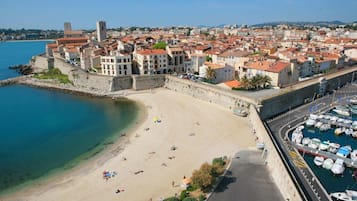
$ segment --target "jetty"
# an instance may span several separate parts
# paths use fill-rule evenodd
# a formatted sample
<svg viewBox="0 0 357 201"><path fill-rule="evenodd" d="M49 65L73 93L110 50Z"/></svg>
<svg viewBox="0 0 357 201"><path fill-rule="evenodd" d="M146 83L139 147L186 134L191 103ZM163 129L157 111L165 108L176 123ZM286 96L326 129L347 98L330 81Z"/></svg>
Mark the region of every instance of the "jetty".
<svg viewBox="0 0 357 201"><path fill-rule="evenodd" d="M338 158L343 160L345 165L348 167L356 168L357 170L357 161L353 161L352 159L348 158L341 157L335 154L329 152L311 148L300 144L292 143L293 146L300 152L316 156L320 156L325 158L332 158L335 162Z"/></svg>
<svg viewBox="0 0 357 201"><path fill-rule="evenodd" d="M3 86L5 86L15 84L22 80L26 78L28 76L18 76L20 77L11 78L3 80L0 80L0 87Z"/></svg>

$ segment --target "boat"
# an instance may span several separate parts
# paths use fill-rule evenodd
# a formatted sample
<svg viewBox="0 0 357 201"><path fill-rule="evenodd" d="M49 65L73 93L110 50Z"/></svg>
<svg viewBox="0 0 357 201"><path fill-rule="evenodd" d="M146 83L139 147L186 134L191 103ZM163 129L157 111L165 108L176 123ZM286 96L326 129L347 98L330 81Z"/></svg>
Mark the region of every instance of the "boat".
<svg viewBox="0 0 357 201"><path fill-rule="evenodd" d="M357 192L353 190L345 190L345 192L339 192L331 193L330 196L332 200L337 201L357 201Z"/></svg>
<svg viewBox="0 0 357 201"><path fill-rule="evenodd" d="M334 163L333 159L329 158L325 159L327 160L324 160L322 167L328 170L330 170L332 167Z"/></svg>
<svg viewBox="0 0 357 201"><path fill-rule="evenodd" d="M337 135L341 135L344 131L344 129L342 128L336 128L334 132L336 136Z"/></svg>
<svg viewBox="0 0 357 201"><path fill-rule="evenodd" d="M308 145L308 147L315 149L317 149L319 146L321 142L321 140L317 138L313 138L312 140L311 138L311 141Z"/></svg>
<svg viewBox="0 0 357 201"><path fill-rule="evenodd" d="M320 128L323 124L323 122L318 122L314 125L316 128Z"/></svg>
<svg viewBox="0 0 357 201"><path fill-rule="evenodd" d="M319 150L325 151L329 148L330 144L329 146L330 142L328 141L325 141L321 142L319 146Z"/></svg>
<svg viewBox="0 0 357 201"><path fill-rule="evenodd" d="M331 168L332 173L336 175L339 175L343 173L345 169L344 165L344 161L342 159L338 158L335 162Z"/></svg>
<svg viewBox="0 0 357 201"><path fill-rule="evenodd" d="M320 127L320 131L329 131L327 130L331 129L331 125L329 124L322 124Z"/></svg>
<svg viewBox="0 0 357 201"><path fill-rule="evenodd" d="M351 160L356 161L357 161L357 149L353 150L350 154Z"/></svg>
<svg viewBox="0 0 357 201"><path fill-rule="evenodd" d="M308 127L315 125L316 124L316 120L310 119L308 119L305 124L307 125L305 126L310 126Z"/></svg>
<svg viewBox="0 0 357 201"><path fill-rule="evenodd" d="M292 134L292 142L297 144L301 144L302 138L303 138L303 134L301 130L301 127L299 127L295 129Z"/></svg>
<svg viewBox="0 0 357 201"><path fill-rule="evenodd" d="M338 149L340 148L340 144L335 143L331 143L328 145L330 145L328 149L328 152L335 153L333 154L337 153Z"/></svg>
<svg viewBox="0 0 357 201"><path fill-rule="evenodd" d="M351 113L353 114L357 114L357 109L350 108Z"/></svg>
<svg viewBox="0 0 357 201"><path fill-rule="evenodd" d="M322 165L324 161L324 157L320 156L315 156L314 161L315 165L319 166L323 166Z"/></svg>
<svg viewBox="0 0 357 201"><path fill-rule="evenodd" d="M307 137L306 137L302 139L302 143L305 147L306 146L311 142L311 139Z"/></svg>
<svg viewBox="0 0 357 201"><path fill-rule="evenodd" d="M345 130L345 134L348 136L352 135L354 131L352 130L354 129L349 128Z"/></svg>
<svg viewBox="0 0 357 201"><path fill-rule="evenodd" d="M335 122L338 120L338 117L334 116L330 118L330 121Z"/></svg>
<svg viewBox="0 0 357 201"><path fill-rule="evenodd" d="M357 97L356 96L351 98L350 97L349 101L351 104L356 105L357 103Z"/></svg>
<svg viewBox="0 0 357 201"><path fill-rule="evenodd" d="M354 131L352 134L353 139L354 138L357 138L357 131Z"/></svg>
<svg viewBox="0 0 357 201"><path fill-rule="evenodd" d="M350 116L350 115L349 111L337 109L333 109L334 112L340 115L345 116Z"/></svg>
<svg viewBox="0 0 357 201"><path fill-rule="evenodd" d="M347 145L348 146L343 146L339 148L336 154L338 156L345 158L351 153L352 149L351 147Z"/></svg>
<svg viewBox="0 0 357 201"><path fill-rule="evenodd" d="M309 117L309 119L316 120L318 119L318 115L312 114L310 114Z"/></svg>

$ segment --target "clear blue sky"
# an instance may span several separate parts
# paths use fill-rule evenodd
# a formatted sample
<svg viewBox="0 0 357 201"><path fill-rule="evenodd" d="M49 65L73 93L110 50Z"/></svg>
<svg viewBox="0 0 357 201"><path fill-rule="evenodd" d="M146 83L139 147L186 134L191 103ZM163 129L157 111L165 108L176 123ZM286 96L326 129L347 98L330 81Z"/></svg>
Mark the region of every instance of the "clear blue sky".
<svg viewBox="0 0 357 201"><path fill-rule="evenodd" d="M0 5L0 28L16 28L63 29L63 23L66 21L72 22L72 29L94 29L96 21L104 19L107 23L107 27L111 28L123 26L156 26L154 27L173 25L208 25L231 24L252 24L275 21L313 21L340 20L346 22L357 21L357 0L132 0L20 0L16 1L12 0L1 0Z"/></svg>

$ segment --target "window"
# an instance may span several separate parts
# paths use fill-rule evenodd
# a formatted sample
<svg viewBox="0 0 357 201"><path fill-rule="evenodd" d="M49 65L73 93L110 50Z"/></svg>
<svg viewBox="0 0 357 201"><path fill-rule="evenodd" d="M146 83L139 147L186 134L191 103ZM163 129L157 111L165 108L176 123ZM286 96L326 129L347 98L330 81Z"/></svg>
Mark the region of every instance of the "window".
<svg viewBox="0 0 357 201"><path fill-rule="evenodd" d="M114 63L114 60L112 59L109 60L111 61L109 62Z"/></svg>
<svg viewBox="0 0 357 201"><path fill-rule="evenodd" d="M127 71L124 71L124 75L127 75Z"/></svg>
<svg viewBox="0 0 357 201"><path fill-rule="evenodd" d="M124 70L127 70L127 65L124 65Z"/></svg>
<svg viewBox="0 0 357 201"><path fill-rule="evenodd" d="M117 59L117 63L121 63L121 59Z"/></svg>

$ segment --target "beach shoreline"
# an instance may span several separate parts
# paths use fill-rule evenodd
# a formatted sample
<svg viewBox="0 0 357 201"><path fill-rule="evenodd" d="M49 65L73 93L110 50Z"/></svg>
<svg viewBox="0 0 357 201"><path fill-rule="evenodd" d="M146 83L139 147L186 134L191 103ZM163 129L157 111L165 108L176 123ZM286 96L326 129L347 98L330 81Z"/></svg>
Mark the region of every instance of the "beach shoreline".
<svg viewBox="0 0 357 201"><path fill-rule="evenodd" d="M2 201L16 200L21 201L29 200L44 201L55 200L59 197L63 200L111 200L115 199L124 200L153 200L174 195L182 190L180 183L183 176L190 176L193 170L198 168L202 163L212 161L214 157L233 156L238 150L254 148L255 142L250 130L251 126L248 120L242 117L237 117L229 111L218 105L212 104L163 88L141 91L128 90L110 93L85 89L79 89L70 85L60 85L28 78L18 83L21 84L79 94L114 99L123 97L136 102L144 108L140 110L146 112L127 133L125 138L117 139L110 150L106 148L103 152L103 156L108 156L96 160L92 159L81 164L60 177L55 177L39 185L33 186L3 197ZM103 171L116 171L118 175L106 181L102 177ZM114 191L118 188L124 188L126 193L121 193L119 197ZM171 185L173 180L177 185L173 189ZM172 146L178 147L175 151L170 150ZM140 189L140 194L134 192ZM160 123L156 122L159 118Z"/></svg>

